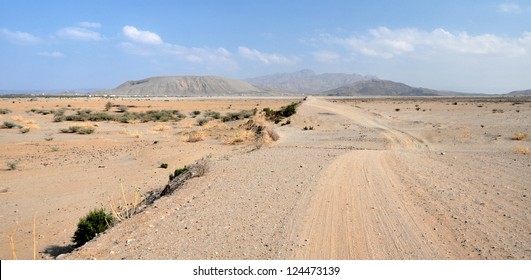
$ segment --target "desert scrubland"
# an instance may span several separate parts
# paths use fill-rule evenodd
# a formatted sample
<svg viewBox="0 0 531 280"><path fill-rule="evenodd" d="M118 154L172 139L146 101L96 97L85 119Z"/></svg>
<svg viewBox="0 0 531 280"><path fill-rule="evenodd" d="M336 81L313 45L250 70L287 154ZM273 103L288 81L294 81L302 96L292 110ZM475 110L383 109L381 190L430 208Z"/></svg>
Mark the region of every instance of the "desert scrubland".
<svg viewBox="0 0 531 280"><path fill-rule="evenodd" d="M277 123L265 119L263 108L278 109L302 98L245 98L167 99L46 98L0 99L0 109L8 109L0 117L0 124L16 127L0 129L0 212L0 258L32 259L35 247L38 259L436 259L531 259L531 143L531 100L527 98L339 98L309 97L298 106L296 114ZM74 251L71 239L79 219L94 208L115 206L164 187L171 171L205 158L209 169L203 176L191 179L170 195L161 198ZM54 119L59 116L105 113L115 116L151 111L179 110L174 120L120 119L90 121ZM267 126L269 137L257 138L252 124ZM222 121L223 117L250 111L249 118Z"/></svg>

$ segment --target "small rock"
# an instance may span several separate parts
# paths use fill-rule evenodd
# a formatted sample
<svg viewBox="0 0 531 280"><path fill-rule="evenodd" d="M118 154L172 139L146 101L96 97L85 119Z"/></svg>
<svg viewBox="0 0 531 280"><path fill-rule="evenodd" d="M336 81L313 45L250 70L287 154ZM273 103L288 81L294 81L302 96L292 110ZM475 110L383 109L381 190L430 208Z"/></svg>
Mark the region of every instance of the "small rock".
<svg viewBox="0 0 531 280"><path fill-rule="evenodd" d="M445 152L441 152L440 155L445 155L446 153Z"/></svg>

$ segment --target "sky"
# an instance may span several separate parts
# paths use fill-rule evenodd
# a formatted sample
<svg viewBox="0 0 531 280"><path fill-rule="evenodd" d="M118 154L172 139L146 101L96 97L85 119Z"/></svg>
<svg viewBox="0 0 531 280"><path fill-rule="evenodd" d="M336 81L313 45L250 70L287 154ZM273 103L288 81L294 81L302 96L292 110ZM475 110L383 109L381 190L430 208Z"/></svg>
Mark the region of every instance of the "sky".
<svg viewBox="0 0 531 280"><path fill-rule="evenodd" d="M428 88L476 93L504 93L515 90L531 89L531 1L462 0L430 1L420 0L384 1L380 0L360 1L245 0L115 1L0 0L0 90L112 89L125 81L157 76L190 75L213 75L239 79L310 69L318 73L356 73Z"/></svg>

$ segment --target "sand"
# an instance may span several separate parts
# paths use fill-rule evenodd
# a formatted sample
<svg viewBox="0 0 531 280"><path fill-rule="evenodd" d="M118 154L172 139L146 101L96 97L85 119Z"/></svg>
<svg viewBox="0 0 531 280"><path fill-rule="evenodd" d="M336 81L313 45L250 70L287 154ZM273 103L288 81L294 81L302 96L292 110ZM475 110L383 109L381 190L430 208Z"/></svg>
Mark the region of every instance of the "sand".
<svg viewBox="0 0 531 280"><path fill-rule="evenodd" d="M300 106L288 125L270 124L280 134L280 140L260 147L251 142L227 141L222 134L232 132L243 120L203 132L203 141L191 143L185 141L187 132L202 129L191 116L177 123L145 123L129 124L98 122L95 134L77 135L58 133L71 123L53 123L51 117L25 112L33 108L69 107L102 110L107 99L70 99L0 100L0 108L9 108L11 113L0 116L1 123L6 120L38 126L23 134L16 129L0 129L0 156L4 162L20 161L15 170L0 169L0 214L2 218L0 253L1 259L12 259L10 236L13 240L18 259L30 259L33 255L33 221L35 216L37 259L84 259L531 259L531 220L530 203L531 161L529 139L513 140L515 133L531 134L531 100L491 99L414 98L328 99L310 97ZM171 169L195 162L209 155L209 171L203 176L189 180L178 190L72 252L71 239L78 220L92 209L120 199L121 185L131 199L136 189L141 193L162 188ZM111 102L138 106L130 110L178 109L186 113L209 109L223 112L265 107L278 108L292 101L285 99L208 99L204 100L115 100ZM160 163L169 163L170 169L159 169Z"/></svg>

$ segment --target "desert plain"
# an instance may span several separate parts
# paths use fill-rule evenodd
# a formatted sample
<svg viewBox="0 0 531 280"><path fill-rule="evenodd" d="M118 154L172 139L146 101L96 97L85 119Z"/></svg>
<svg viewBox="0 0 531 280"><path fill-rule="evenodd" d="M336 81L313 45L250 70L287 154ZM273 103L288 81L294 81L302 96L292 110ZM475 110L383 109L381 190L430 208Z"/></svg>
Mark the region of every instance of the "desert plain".
<svg viewBox="0 0 531 280"><path fill-rule="evenodd" d="M0 123L9 122L21 127L0 129L0 259L387 259L531 259L531 98L487 97L335 98L326 97L290 98L189 98L152 99L79 97L75 98L0 98L0 108L9 110L0 116ZM203 159L209 168L203 176L192 178L170 195L161 198L79 248L73 249L72 240L78 220L92 210L125 204L165 186L172 171ZM126 107L129 112L153 110L179 110L185 119L165 122L69 121L55 122L53 113L42 113L62 109L69 115L84 109L103 113L108 102ZM255 109L257 114L249 118L273 130L279 139L257 139L246 129L249 119L223 122L217 118L198 125L208 110L223 114ZM302 100L296 114L277 123L265 120L262 109L277 109ZM87 134L61 133L70 126L88 127L94 132ZM119 107L112 106L108 112L117 115Z"/></svg>

